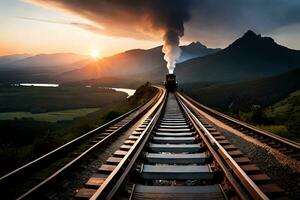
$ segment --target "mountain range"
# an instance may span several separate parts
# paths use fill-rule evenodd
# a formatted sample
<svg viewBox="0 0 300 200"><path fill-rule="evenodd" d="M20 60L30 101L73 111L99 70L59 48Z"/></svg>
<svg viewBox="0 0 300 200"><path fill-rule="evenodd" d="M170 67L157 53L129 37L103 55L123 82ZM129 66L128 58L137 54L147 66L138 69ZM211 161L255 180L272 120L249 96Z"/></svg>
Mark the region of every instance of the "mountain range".
<svg viewBox="0 0 300 200"><path fill-rule="evenodd" d="M90 59L87 56L70 53L56 53L54 54L44 54L32 55L34 56L27 54L20 54L5 56L1 56L0 59L0 68L1 70L10 69L12 68L16 70L19 69L24 69L29 70L34 69L38 71L39 70L46 70L53 71L62 72L66 70L70 70L75 69L76 65L77 67L82 66L82 62Z"/></svg>
<svg viewBox="0 0 300 200"><path fill-rule="evenodd" d="M87 57L74 54L44 54L33 56L24 54L20 55L13 55L10 57L0 57L0 78L1 82L35 81L54 82L64 83L69 82L92 80L92 82L101 82L111 80L121 80L122 83L127 80L131 83L135 81L138 83L149 81L156 83L161 83L164 79L167 73L166 63L163 58L162 46L158 46L150 49L136 49L130 50L98 60L93 60ZM209 48L199 42L194 42L185 46L181 46L182 54L175 69L175 73L179 83L220 82L224 82L248 80L266 77L276 75L300 67L300 51L287 48L278 44L271 37L264 37L249 30L241 37L224 49L217 49Z"/></svg>
<svg viewBox="0 0 300 200"><path fill-rule="evenodd" d="M63 81L72 81L79 80L96 79L110 77L126 79L133 79L139 81L154 81L161 80L162 76L161 75L167 73L166 62L163 58L162 46L157 47L145 50L143 49L135 49L131 50L108 57L102 59L98 61L92 62L85 66L79 69L64 73L58 78ZM194 42L190 44L185 46L181 46L182 53L179 59L179 63L192 58L200 57L212 54L221 50L217 48L216 49L208 48L204 45L199 42ZM158 71L163 73L157 77L148 77L147 74L152 74L153 71L157 72Z"/></svg>
<svg viewBox="0 0 300 200"><path fill-rule="evenodd" d="M98 60L90 59L88 57L69 53L43 54L31 56L26 54L23 58L19 55L4 56L0 57L0 78L1 82L36 81L42 81L67 82L80 81L92 79L103 79L108 80L108 76L112 78L111 80L125 80L134 79L140 75L142 75L139 81L146 82L146 77L142 74L147 74L147 71L158 70L162 70L167 74L166 63L163 58L162 45L148 50L140 49L136 49L130 50ZM216 49L208 48L199 42L194 42L185 46L181 46L182 52L181 56L179 60L181 62L196 57L204 56L221 50L217 48ZM9 59L9 62L3 62Z"/></svg>
<svg viewBox="0 0 300 200"><path fill-rule="evenodd" d="M224 49L213 54L203 57L191 59L177 65L175 69L175 74L177 74L179 82L220 81L234 81L255 79L278 74L300 67L300 51L287 48L278 44L270 37L262 37L250 30L241 37Z"/></svg>
<svg viewBox="0 0 300 200"><path fill-rule="evenodd" d="M210 82L223 82L249 80L271 76L286 72L293 69L300 67L300 51L287 48L278 44L271 37L264 37L249 30L241 37L224 49L210 49L198 42L185 46L181 47L183 53L175 69L175 73L179 83ZM62 74L59 78L64 81L72 81L88 79L99 79L107 77L114 77L123 79L127 79L139 81L148 81L160 83L165 79L164 75L168 73L166 67L166 63L163 59L163 55L161 51L161 46L146 50L132 50L103 59L97 62L93 62L83 68Z"/></svg>
<svg viewBox="0 0 300 200"><path fill-rule="evenodd" d="M4 56L0 56L0 82L4 83L9 82L23 82L21 81L32 82L42 81L46 82L51 81L56 81L56 76L66 71L70 71L79 68L86 65L93 60L87 56L70 53L56 53L54 54L41 54L35 55L23 54L19 54Z"/></svg>
<svg viewBox="0 0 300 200"><path fill-rule="evenodd" d="M0 66L6 64L7 64L7 65L20 60L25 59L29 57L31 57L31 55L29 54L12 54L14 55L10 55L0 56Z"/></svg>

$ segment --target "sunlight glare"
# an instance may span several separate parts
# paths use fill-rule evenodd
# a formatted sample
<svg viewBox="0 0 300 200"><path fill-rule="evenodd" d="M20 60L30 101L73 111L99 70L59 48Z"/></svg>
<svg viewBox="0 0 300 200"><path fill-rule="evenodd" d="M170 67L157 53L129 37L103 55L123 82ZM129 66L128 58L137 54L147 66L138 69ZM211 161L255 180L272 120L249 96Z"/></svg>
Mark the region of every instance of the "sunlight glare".
<svg viewBox="0 0 300 200"><path fill-rule="evenodd" d="M98 49L95 49L91 51L90 56L95 59L99 59L100 57L100 53Z"/></svg>

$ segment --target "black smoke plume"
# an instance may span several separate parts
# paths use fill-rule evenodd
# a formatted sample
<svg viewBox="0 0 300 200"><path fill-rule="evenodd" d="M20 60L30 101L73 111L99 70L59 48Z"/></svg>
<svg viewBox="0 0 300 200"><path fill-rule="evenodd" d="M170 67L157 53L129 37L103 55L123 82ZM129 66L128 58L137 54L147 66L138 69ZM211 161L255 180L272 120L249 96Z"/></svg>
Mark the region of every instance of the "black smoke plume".
<svg viewBox="0 0 300 200"><path fill-rule="evenodd" d="M171 1L165 0L167 1L162 0L162 1L149 1L150 14L152 18L154 25L162 29L164 33L163 34L164 45L162 50L165 55L164 58L167 62L167 66L169 73L173 73L175 66L177 60L179 59L181 52L179 45L180 39L184 34L184 23L190 19L190 12L189 12L192 1L176 0Z"/></svg>

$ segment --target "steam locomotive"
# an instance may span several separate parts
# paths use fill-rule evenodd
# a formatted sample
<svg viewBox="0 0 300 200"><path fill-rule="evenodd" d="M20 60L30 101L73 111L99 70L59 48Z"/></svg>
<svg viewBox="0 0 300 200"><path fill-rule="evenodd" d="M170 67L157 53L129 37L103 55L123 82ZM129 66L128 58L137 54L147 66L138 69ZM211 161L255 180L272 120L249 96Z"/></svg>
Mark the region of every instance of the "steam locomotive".
<svg viewBox="0 0 300 200"><path fill-rule="evenodd" d="M164 84L165 84L165 88L169 91L175 91L177 89L178 85L176 79L176 75L174 74L167 74L166 76L166 80Z"/></svg>

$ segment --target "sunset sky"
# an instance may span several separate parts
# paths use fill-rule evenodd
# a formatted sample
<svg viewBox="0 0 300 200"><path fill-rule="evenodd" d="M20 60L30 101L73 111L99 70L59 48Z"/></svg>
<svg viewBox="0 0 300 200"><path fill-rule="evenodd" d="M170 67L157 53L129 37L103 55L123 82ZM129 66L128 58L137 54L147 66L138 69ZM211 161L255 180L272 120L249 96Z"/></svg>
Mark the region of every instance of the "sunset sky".
<svg viewBox="0 0 300 200"><path fill-rule="evenodd" d="M72 1L64 0L28 0L24 1L14 0L0 0L0 25L1 29L0 40L0 55L23 53L35 54L44 53L71 52L82 54L89 54L97 48L102 56L109 55L129 49L136 48L150 48L162 44L161 37L161 31L155 24L151 23L148 15L143 15L135 1L129 1L128 5L121 7L116 0L110 1L115 3L98 3L104 1L88 0L83 1L77 0ZM214 0L198 0L191 7L190 19L185 24L185 33L180 44L186 44L192 41L198 41L210 47L225 47L238 37L249 29L261 34L273 37L279 44L295 49L300 49L300 1L296 0L255 0L251 1L241 0L218 1Z"/></svg>

